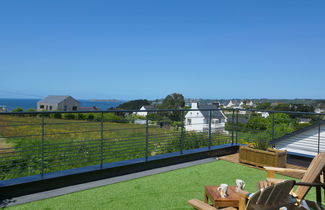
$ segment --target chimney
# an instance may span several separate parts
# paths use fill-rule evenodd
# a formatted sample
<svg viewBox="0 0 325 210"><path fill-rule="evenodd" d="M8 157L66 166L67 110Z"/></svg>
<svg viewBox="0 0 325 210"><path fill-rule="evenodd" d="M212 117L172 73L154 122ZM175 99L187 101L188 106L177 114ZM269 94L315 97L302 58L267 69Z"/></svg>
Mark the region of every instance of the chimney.
<svg viewBox="0 0 325 210"><path fill-rule="evenodd" d="M219 102L213 102L213 106L216 106L218 109L220 105Z"/></svg>
<svg viewBox="0 0 325 210"><path fill-rule="evenodd" d="M192 102L191 105L191 109L198 109L198 103L196 102Z"/></svg>

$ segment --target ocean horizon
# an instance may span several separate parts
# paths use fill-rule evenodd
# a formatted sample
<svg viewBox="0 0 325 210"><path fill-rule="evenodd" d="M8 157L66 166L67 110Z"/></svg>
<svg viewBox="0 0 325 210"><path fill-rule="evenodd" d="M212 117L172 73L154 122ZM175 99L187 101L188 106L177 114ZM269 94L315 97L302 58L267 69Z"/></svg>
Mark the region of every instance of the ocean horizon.
<svg viewBox="0 0 325 210"><path fill-rule="evenodd" d="M41 100L40 98L0 98L0 106L2 106L6 107L8 111L11 111L16 108L21 108L25 110L32 108L32 109L36 109L37 107L37 102ZM82 107L91 107L96 106L96 107L101 109L102 110L106 110L110 108L114 108L123 103L127 101L122 100L110 101L95 101L92 99L86 100L88 99L77 99L80 103L81 108Z"/></svg>

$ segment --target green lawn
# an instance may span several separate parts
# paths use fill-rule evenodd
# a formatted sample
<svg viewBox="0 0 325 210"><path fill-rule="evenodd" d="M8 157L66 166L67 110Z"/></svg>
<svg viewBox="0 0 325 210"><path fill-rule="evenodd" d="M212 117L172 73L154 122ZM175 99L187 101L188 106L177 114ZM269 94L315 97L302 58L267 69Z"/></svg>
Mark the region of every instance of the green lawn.
<svg viewBox="0 0 325 210"><path fill-rule="evenodd" d="M264 180L266 175L264 171L220 160L214 162L186 168L141 178L79 192L53 198L20 205L9 208L13 210L16 209L95 209L143 209L192 209L187 203L188 199L195 198L203 200L203 187L206 185L218 185L222 183L226 183L230 185L235 185L235 179L239 178L245 181L247 190L251 192L255 192L255 186L258 180ZM308 194L308 199L314 200L314 193L313 191ZM277 176L283 178L289 178L282 176Z"/></svg>

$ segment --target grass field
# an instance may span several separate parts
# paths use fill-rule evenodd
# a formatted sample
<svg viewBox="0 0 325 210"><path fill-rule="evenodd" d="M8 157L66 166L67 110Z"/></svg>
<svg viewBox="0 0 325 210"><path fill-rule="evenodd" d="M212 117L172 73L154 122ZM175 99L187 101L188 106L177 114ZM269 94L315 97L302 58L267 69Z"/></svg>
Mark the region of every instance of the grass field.
<svg viewBox="0 0 325 210"><path fill-rule="evenodd" d="M145 125L139 125L131 123L104 122L80 120L68 120L48 118L44 118L44 135L42 139L42 119L38 117L6 115L0 115L0 144L2 147L0 149L0 179L8 179L25 176L87 166L145 157L146 149L146 129ZM148 130L148 156L152 156L181 150L198 148L208 146L208 133L203 133L186 132L181 135L181 129L171 128L161 128L157 126L151 125ZM230 137L214 133L211 137L211 145L217 145L229 142Z"/></svg>
<svg viewBox="0 0 325 210"><path fill-rule="evenodd" d="M235 179L243 179L246 183L246 187L249 192L255 192L255 187L258 180L264 180L266 176L265 172L261 170L248 167L219 160L214 162L186 168L141 178L79 192L57 197L16 206L9 208L13 210L16 209L32 209L36 210L41 209L53 210L58 209L121 209L125 210L144 209L192 209L187 203L188 199L197 198L203 200L203 189L205 185L218 185L222 183L226 183L230 185L235 185ZM312 190L307 197L310 200L314 200L315 192ZM282 176L277 176L280 178L289 178Z"/></svg>

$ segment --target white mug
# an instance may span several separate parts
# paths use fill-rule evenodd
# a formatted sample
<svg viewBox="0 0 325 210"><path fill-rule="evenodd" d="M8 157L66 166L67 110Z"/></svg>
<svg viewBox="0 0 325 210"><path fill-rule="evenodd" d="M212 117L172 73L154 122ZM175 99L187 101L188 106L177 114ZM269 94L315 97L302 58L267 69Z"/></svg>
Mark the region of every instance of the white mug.
<svg viewBox="0 0 325 210"><path fill-rule="evenodd" d="M236 179L236 189L237 191L242 190L244 190L245 186L246 185L244 181L239 179Z"/></svg>
<svg viewBox="0 0 325 210"><path fill-rule="evenodd" d="M223 198L227 197L227 191L228 185L226 184L221 184L217 189L219 192L221 197Z"/></svg>

